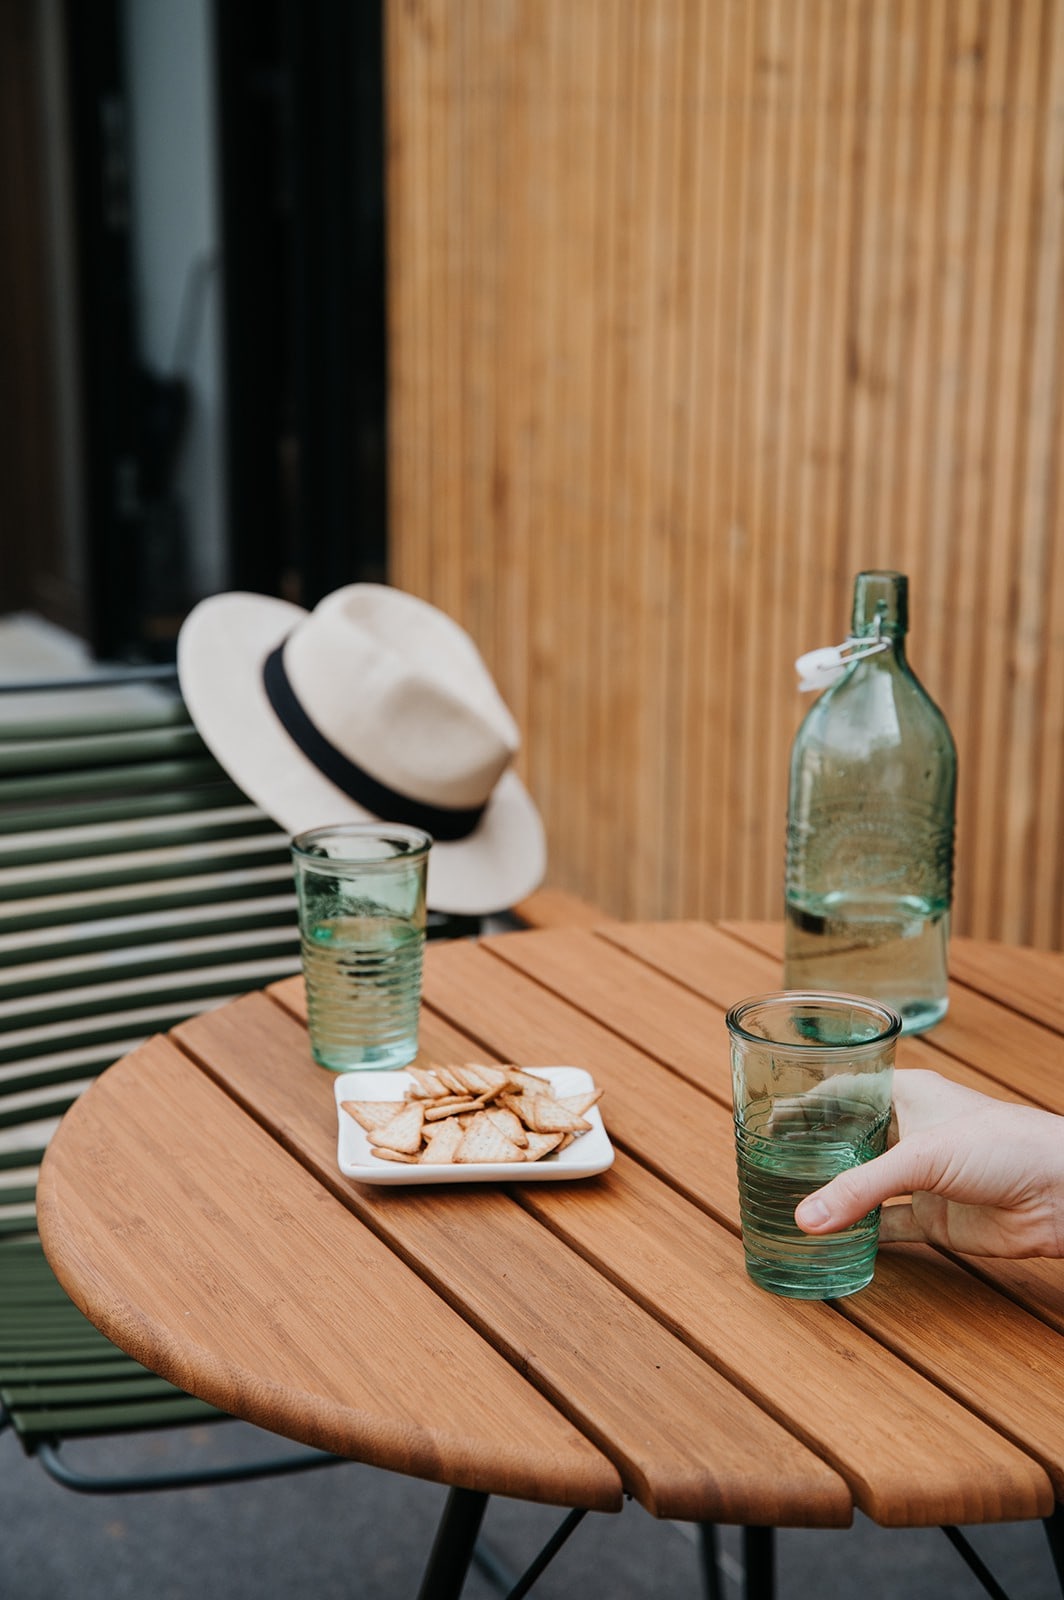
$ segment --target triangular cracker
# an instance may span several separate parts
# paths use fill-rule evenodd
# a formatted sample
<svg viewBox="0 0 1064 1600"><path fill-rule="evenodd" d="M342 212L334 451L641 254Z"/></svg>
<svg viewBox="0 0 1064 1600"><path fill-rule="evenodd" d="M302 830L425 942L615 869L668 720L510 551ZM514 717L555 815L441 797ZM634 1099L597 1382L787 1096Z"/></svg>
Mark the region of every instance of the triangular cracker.
<svg viewBox="0 0 1064 1600"><path fill-rule="evenodd" d="M522 1119L530 1130L543 1133L550 1132L585 1132L592 1126L582 1117L569 1110L552 1097L532 1096L522 1111Z"/></svg>
<svg viewBox="0 0 1064 1600"><path fill-rule="evenodd" d="M467 1063L459 1070L466 1076L475 1092L496 1093L506 1086L509 1075L502 1069L486 1063Z"/></svg>
<svg viewBox="0 0 1064 1600"><path fill-rule="evenodd" d="M561 1147L564 1138L569 1137L558 1133L537 1133L533 1132L526 1135L527 1143L524 1153L526 1162L537 1161Z"/></svg>
<svg viewBox="0 0 1064 1600"><path fill-rule="evenodd" d="M463 1095L469 1092L466 1084L453 1068L446 1065L438 1064L432 1069L435 1076L447 1091Z"/></svg>
<svg viewBox="0 0 1064 1600"><path fill-rule="evenodd" d="M414 1080L414 1087L410 1092L413 1097L433 1099L447 1092L445 1086L431 1069L425 1069L412 1065L407 1068L408 1073Z"/></svg>
<svg viewBox="0 0 1064 1600"><path fill-rule="evenodd" d="M495 1127L487 1113L481 1112L473 1117L465 1130L453 1158L456 1163L476 1164L521 1162L524 1158L522 1149Z"/></svg>
<svg viewBox="0 0 1064 1600"><path fill-rule="evenodd" d="M424 1108L419 1102L409 1102L388 1122L374 1130L374 1144L401 1153L416 1155L420 1149L424 1119Z"/></svg>
<svg viewBox="0 0 1064 1600"><path fill-rule="evenodd" d="M384 1125L405 1109L408 1102L396 1102L357 1100L341 1102L342 1108L369 1133Z"/></svg>
<svg viewBox="0 0 1064 1600"><path fill-rule="evenodd" d="M505 1136L518 1146L523 1147L528 1143L528 1135L520 1119L511 1109L489 1105L484 1113Z"/></svg>
<svg viewBox="0 0 1064 1600"><path fill-rule="evenodd" d="M519 1092L526 1092L530 1094L553 1094L552 1086L548 1081L538 1077L515 1066L505 1068L509 1085Z"/></svg>
<svg viewBox="0 0 1064 1600"><path fill-rule="evenodd" d="M455 1161L455 1153L465 1133L458 1120L453 1118L436 1124L427 1125L425 1129L426 1144L417 1159L421 1164L449 1164Z"/></svg>
<svg viewBox="0 0 1064 1600"><path fill-rule="evenodd" d="M562 1106L580 1116L584 1115L602 1096L603 1090L599 1088L593 1088L585 1091L557 1098L557 1103Z"/></svg>
<svg viewBox="0 0 1064 1600"><path fill-rule="evenodd" d="M425 1122L434 1122L467 1112L481 1109L484 1104L483 1098L468 1098L464 1099L454 1096L439 1102L428 1104L425 1109Z"/></svg>

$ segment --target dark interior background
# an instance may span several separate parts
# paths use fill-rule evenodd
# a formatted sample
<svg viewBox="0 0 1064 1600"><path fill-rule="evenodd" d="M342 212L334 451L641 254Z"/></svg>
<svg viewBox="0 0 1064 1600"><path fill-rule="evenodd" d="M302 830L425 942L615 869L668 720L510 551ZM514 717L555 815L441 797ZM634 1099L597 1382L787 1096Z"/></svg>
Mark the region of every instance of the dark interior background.
<svg viewBox="0 0 1064 1600"><path fill-rule="evenodd" d="M46 19L46 0L0 0L0 612L31 610L77 632L105 659L171 659L181 618L200 596L190 575L188 511L174 487L190 400L181 376L181 341L193 336L203 282L189 275L172 371L160 373L144 359L138 330L131 230L129 82L123 47L123 6L137 0L57 0ZM225 586L281 595L308 606L342 582L383 578L386 569L384 251L381 6L338 0L212 0L223 327L225 510L223 525ZM45 287L53 242L41 173L56 126L48 120L41 82L44 22L62 32L61 64L70 195L70 267L80 424L76 439L60 437L55 392L55 339ZM81 506L71 520L57 491L59 454L72 447L80 453Z"/></svg>

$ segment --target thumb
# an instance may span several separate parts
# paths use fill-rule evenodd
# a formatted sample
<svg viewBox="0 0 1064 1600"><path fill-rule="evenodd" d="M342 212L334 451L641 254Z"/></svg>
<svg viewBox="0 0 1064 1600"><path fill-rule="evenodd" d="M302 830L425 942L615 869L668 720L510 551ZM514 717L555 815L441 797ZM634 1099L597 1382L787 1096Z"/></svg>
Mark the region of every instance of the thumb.
<svg viewBox="0 0 1064 1600"><path fill-rule="evenodd" d="M890 1198L911 1192L913 1186L908 1155L901 1146L897 1146L867 1163L842 1172L823 1187L805 1198L796 1208L795 1219L802 1231L818 1234L832 1232L853 1224Z"/></svg>

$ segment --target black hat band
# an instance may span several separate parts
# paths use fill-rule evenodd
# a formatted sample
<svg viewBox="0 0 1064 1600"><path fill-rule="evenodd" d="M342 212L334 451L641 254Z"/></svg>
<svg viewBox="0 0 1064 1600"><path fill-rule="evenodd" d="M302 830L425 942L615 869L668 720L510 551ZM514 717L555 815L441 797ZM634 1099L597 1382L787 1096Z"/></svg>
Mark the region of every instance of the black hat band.
<svg viewBox="0 0 1064 1600"><path fill-rule="evenodd" d="M307 714L295 693L283 664L283 642L266 658L263 669L263 682L270 705L287 733L304 755L320 773L364 809L381 819L418 827L440 842L450 842L466 838L475 831L486 811L486 805L466 808L441 807L417 800L387 786L350 760L323 735Z"/></svg>

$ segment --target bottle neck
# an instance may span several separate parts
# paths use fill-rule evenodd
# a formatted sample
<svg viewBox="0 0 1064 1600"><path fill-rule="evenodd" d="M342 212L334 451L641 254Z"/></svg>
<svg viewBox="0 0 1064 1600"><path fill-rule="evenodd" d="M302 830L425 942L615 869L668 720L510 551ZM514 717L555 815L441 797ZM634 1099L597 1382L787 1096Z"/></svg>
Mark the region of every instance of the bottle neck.
<svg viewBox="0 0 1064 1600"><path fill-rule="evenodd" d="M891 571L867 571L858 574L855 583L851 631L854 638L884 637L891 640L895 653L904 654L904 642L908 627L908 578L903 574Z"/></svg>

